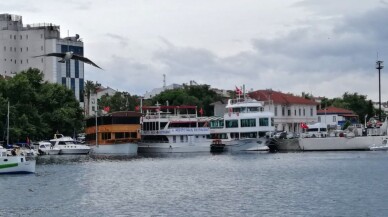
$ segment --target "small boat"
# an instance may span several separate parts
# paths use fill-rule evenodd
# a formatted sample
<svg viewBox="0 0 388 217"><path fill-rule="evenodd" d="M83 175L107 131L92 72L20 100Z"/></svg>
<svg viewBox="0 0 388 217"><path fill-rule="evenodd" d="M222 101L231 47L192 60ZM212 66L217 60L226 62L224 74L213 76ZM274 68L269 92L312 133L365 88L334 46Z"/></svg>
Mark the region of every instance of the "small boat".
<svg viewBox="0 0 388 217"><path fill-rule="evenodd" d="M54 139L51 139L50 142L53 146L59 148L60 150L59 154L87 154L89 153L91 149L89 146L80 144L76 144L72 138L70 137L64 136L61 134L54 134Z"/></svg>
<svg viewBox="0 0 388 217"><path fill-rule="evenodd" d="M35 171L36 160L28 160L24 155L16 153L16 151L14 148L11 152L11 155L7 154L7 149L6 149L1 146L0 147L0 174L7 174L28 173L34 173Z"/></svg>
<svg viewBox="0 0 388 217"><path fill-rule="evenodd" d="M61 149L57 147L54 147L50 142L46 141L41 141L33 145L36 146L39 154L42 155L58 155L60 153Z"/></svg>
<svg viewBox="0 0 388 217"><path fill-rule="evenodd" d="M215 139L210 146L210 152L214 153L218 153L223 152L225 148L225 144L222 143L220 139Z"/></svg>
<svg viewBox="0 0 388 217"><path fill-rule="evenodd" d="M370 150L373 151L379 151L388 150L388 143L387 141L388 139L384 139L382 142L382 145L378 145L374 144L375 145L370 146Z"/></svg>

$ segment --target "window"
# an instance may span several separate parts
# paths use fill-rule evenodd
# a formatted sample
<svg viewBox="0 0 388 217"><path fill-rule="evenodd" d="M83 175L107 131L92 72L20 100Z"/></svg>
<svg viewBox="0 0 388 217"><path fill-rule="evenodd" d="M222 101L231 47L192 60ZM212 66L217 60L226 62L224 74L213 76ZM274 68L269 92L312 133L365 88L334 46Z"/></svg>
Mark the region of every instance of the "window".
<svg viewBox="0 0 388 217"><path fill-rule="evenodd" d="M296 108L294 111L294 114L296 117L297 113Z"/></svg>
<svg viewBox="0 0 388 217"><path fill-rule="evenodd" d="M305 108L303 108L303 116L306 116L305 112Z"/></svg>
<svg viewBox="0 0 388 217"><path fill-rule="evenodd" d="M282 106L282 116L285 116L285 108L286 107Z"/></svg>
<svg viewBox="0 0 388 217"><path fill-rule="evenodd" d="M241 127L255 127L256 125L256 119L241 119Z"/></svg>
<svg viewBox="0 0 388 217"><path fill-rule="evenodd" d="M288 109L288 116L291 116L291 109Z"/></svg>
<svg viewBox="0 0 388 217"><path fill-rule="evenodd" d="M28 52L28 47L26 47L26 51Z"/></svg>
<svg viewBox="0 0 388 217"><path fill-rule="evenodd" d="M274 109L274 115L277 116L278 111L277 110L277 106L275 106Z"/></svg>
<svg viewBox="0 0 388 217"><path fill-rule="evenodd" d="M102 140L106 140L111 139L111 133L102 133Z"/></svg>
<svg viewBox="0 0 388 217"><path fill-rule="evenodd" d="M6 51L6 46L4 46L4 51Z"/></svg>
<svg viewBox="0 0 388 217"><path fill-rule="evenodd" d="M16 47L14 47L14 52L16 52Z"/></svg>
<svg viewBox="0 0 388 217"><path fill-rule="evenodd" d="M269 126L269 119L267 118L259 118L259 126Z"/></svg>
<svg viewBox="0 0 388 217"><path fill-rule="evenodd" d="M336 116L333 116L333 122L336 122Z"/></svg>
<svg viewBox="0 0 388 217"><path fill-rule="evenodd" d="M43 46L41 46L41 50L43 51Z"/></svg>
<svg viewBox="0 0 388 217"><path fill-rule="evenodd" d="M301 116L301 108L299 108L299 116Z"/></svg>
<svg viewBox="0 0 388 217"><path fill-rule="evenodd" d="M22 52L22 48L20 48L20 52Z"/></svg>
<svg viewBox="0 0 388 217"><path fill-rule="evenodd" d="M28 39L28 35L26 35L26 39Z"/></svg>
<svg viewBox="0 0 388 217"><path fill-rule="evenodd" d="M310 116L313 116L313 108L310 108Z"/></svg>
<svg viewBox="0 0 388 217"><path fill-rule="evenodd" d="M20 60L20 64L24 63L22 62L24 61Z"/></svg>
<svg viewBox="0 0 388 217"><path fill-rule="evenodd" d="M27 59L26 61L28 65L29 61L29 60Z"/></svg>
<svg viewBox="0 0 388 217"><path fill-rule="evenodd" d="M116 132L115 135L115 139L120 139L125 138L124 135L124 133L122 132Z"/></svg>
<svg viewBox="0 0 388 217"><path fill-rule="evenodd" d="M226 120L225 122L226 128L237 128L238 126L238 120Z"/></svg>
<svg viewBox="0 0 388 217"><path fill-rule="evenodd" d="M318 117L318 122L322 122L321 119L321 117Z"/></svg>
<svg viewBox="0 0 388 217"><path fill-rule="evenodd" d="M22 35L20 35L20 40L22 40Z"/></svg>

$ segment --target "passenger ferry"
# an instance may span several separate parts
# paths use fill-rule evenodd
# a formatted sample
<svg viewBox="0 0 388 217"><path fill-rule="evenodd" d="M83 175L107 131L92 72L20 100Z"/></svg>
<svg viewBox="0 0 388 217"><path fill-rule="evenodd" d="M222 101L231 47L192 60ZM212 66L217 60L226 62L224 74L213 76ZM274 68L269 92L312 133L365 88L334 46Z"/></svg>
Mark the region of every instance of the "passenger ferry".
<svg viewBox="0 0 388 217"><path fill-rule="evenodd" d="M207 125L208 123L205 119L198 116L197 106L163 106L157 105L155 106L143 106L142 110L144 114L142 118L141 142L139 144L139 153L169 153L174 152L178 153L191 152L210 152L210 146L211 142L206 137L210 134L210 130Z"/></svg>
<svg viewBox="0 0 388 217"><path fill-rule="evenodd" d="M92 154L113 155L122 155L133 156L137 155L138 147L137 143L140 139L140 121L141 113L130 111L123 111L121 112L116 112L106 115L98 117L92 117L86 120L86 143L92 146ZM97 135L97 142L96 139L96 133Z"/></svg>
<svg viewBox="0 0 388 217"><path fill-rule="evenodd" d="M220 143L225 145L225 149L232 152L245 151L264 151L268 150L267 142L268 140L265 136L267 132L272 132L275 130L274 123L274 117L272 112L264 111L264 103L256 100L244 97L239 99L229 99L225 109L224 117L215 117L210 120L210 134L208 137L211 141Z"/></svg>

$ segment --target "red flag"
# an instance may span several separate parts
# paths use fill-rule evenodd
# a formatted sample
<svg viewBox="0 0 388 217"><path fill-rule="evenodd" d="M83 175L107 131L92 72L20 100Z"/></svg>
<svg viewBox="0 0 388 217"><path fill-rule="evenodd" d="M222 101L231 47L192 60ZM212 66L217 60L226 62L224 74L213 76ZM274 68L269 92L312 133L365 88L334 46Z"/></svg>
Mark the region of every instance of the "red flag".
<svg viewBox="0 0 388 217"><path fill-rule="evenodd" d="M308 126L304 123L302 121L301 126L301 128L304 129L308 129Z"/></svg>
<svg viewBox="0 0 388 217"><path fill-rule="evenodd" d="M203 111L202 107L199 111L199 113L202 117L204 111Z"/></svg>
<svg viewBox="0 0 388 217"><path fill-rule="evenodd" d="M108 106L104 107L104 111L107 112L111 111L110 110L110 108L111 107Z"/></svg>
<svg viewBox="0 0 388 217"><path fill-rule="evenodd" d="M240 95L242 94L242 90L236 86L236 92L239 96Z"/></svg>
<svg viewBox="0 0 388 217"><path fill-rule="evenodd" d="M139 111L140 109L140 108L138 104L135 108L135 111Z"/></svg>

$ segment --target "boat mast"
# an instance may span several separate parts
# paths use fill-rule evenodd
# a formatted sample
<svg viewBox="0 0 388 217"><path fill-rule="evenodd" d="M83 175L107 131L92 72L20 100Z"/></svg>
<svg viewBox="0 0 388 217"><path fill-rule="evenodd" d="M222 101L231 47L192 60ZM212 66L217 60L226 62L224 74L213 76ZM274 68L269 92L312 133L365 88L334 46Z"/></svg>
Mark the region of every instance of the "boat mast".
<svg viewBox="0 0 388 217"><path fill-rule="evenodd" d="M10 108L10 103L8 100L8 104L7 117L7 138L6 136L7 144L6 143L7 147L9 143L9 120L10 112L9 114Z"/></svg>

